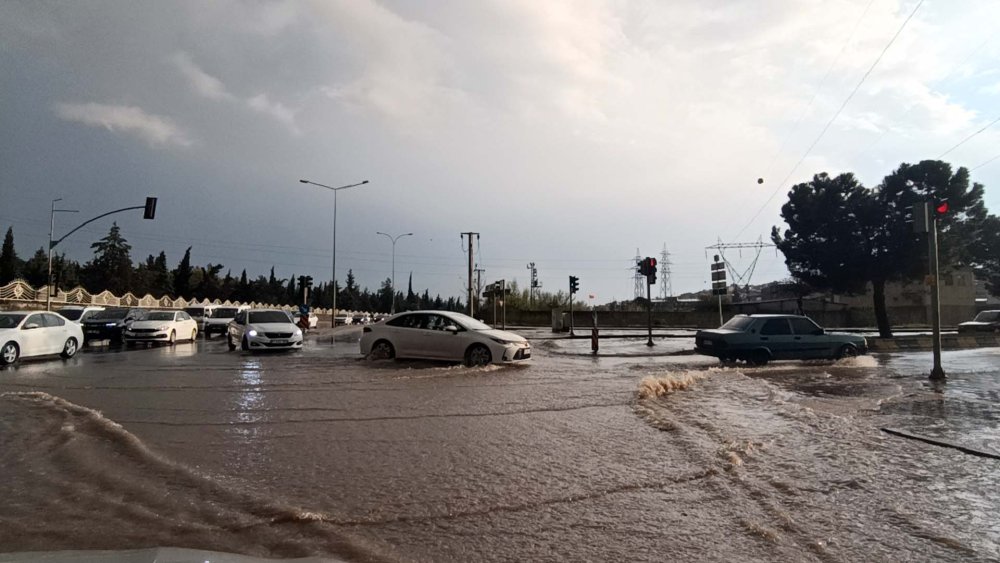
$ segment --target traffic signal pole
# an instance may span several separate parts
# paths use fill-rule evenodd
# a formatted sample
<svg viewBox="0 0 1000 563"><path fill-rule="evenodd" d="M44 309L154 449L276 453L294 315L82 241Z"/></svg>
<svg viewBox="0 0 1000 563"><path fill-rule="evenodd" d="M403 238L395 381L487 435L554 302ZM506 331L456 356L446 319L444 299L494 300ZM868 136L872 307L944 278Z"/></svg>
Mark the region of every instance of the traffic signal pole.
<svg viewBox="0 0 1000 563"><path fill-rule="evenodd" d="M647 315L648 335L648 339L646 345L649 347L655 346L652 337L652 312L651 289L651 284L647 283L646 285L647 293Z"/></svg>
<svg viewBox="0 0 1000 563"><path fill-rule="evenodd" d="M932 334L933 346L933 366L930 376L930 380L946 380L946 375L941 364L941 354L942 344L941 340L940 317L939 272L937 235L937 218L935 214L931 220L928 233L930 270L932 278L931 297Z"/></svg>

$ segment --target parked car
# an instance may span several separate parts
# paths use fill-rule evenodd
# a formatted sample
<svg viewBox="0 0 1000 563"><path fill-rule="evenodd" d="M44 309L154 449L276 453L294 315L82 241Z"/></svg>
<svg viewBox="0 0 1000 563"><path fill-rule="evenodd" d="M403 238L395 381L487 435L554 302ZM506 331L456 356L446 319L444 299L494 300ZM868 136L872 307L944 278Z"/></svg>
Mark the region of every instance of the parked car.
<svg viewBox="0 0 1000 563"><path fill-rule="evenodd" d="M204 330L206 319L211 317L214 310L221 306L215 305L202 305L204 306L195 305L184 308L184 311L196 321L199 330Z"/></svg>
<svg viewBox="0 0 1000 563"><path fill-rule="evenodd" d="M397 314L384 322L364 327L360 343L361 354L372 359L415 358L456 361L463 361L469 366L494 363L516 363L531 359L531 347L526 339L514 333L498 330L464 314L441 311L416 311Z"/></svg>
<svg viewBox="0 0 1000 563"><path fill-rule="evenodd" d="M958 325L958 333L964 333L987 332L1000 332L1000 310L988 310L978 313L972 321L963 322Z"/></svg>
<svg viewBox="0 0 1000 563"><path fill-rule="evenodd" d="M335 325L348 325L352 324L353 316L345 314L339 314L335 316Z"/></svg>
<svg viewBox="0 0 1000 563"><path fill-rule="evenodd" d="M364 325L369 324L371 320L369 316L365 314L355 314L352 318L352 324L357 325Z"/></svg>
<svg viewBox="0 0 1000 563"><path fill-rule="evenodd" d="M288 350L301 349L303 342L303 334L301 329L291 321L287 312L277 309L252 309L239 312L234 319L228 324L227 333L227 342L230 350L235 350L238 346L245 350L269 350L283 349Z"/></svg>
<svg viewBox="0 0 1000 563"><path fill-rule="evenodd" d="M57 312L65 318L75 323L80 324L98 311L102 311L106 308L99 306L66 306L59 309Z"/></svg>
<svg viewBox="0 0 1000 563"><path fill-rule="evenodd" d="M0 365L8 365L16 362L21 358L58 354L65 358L69 358L75 355L84 339L83 331L81 327L58 314L49 312L0 312Z"/></svg>
<svg viewBox="0 0 1000 563"><path fill-rule="evenodd" d="M221 335L226 335L228 323L234 319L238 312L248 310L250 307L242 306L237 307L220 307L212 309L210 316L204 318L202 330L206 338L211 337L212 334L217 333Z"/></svg>
<svg viewBox="0 0 1000 563"><path fill-rule="evenodd" d="M146 319L146 310L139 308L110 308L95 313L82 323L85 343L96 340L109 340L114 343L122 343L124 330L135 321Z"/></svg>
<svg viewBox="0 0 1000 563"><path fill-rule="evenodd" d="M735 316L718 329L700 330L695 335L696 353L717 357L724 362L743 360L752 365L764 365L773 360L798 359L835 359L867 353L867 342L864 337L847 334L829 333L806 316L792 315L756 314Z"/></svg>
<svg viewBox="0 0 1000 563"><path fill-rule="evenodd" d="M186 340L195 341L198 333L197 323L185 311L150 311L144 320L137 320L125 329L123 334L126 345L132 345L137 342L165 342L172 345L178 340Z"/></svg>

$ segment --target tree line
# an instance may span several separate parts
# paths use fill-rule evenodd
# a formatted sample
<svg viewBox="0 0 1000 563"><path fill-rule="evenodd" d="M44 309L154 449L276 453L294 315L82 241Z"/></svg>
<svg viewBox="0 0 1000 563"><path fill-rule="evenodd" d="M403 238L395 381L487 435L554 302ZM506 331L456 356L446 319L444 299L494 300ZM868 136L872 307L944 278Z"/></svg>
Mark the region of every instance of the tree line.
<svg viewBox="0 0 1000 563"><path fill-rule="evenodd" d="M850 172L834 176L824 173L815 174L811 181L792 186L780 213L788 228L773 227L771 238L784 255L786 264L795 279L816 289L847 293L863 293L871 285L875 315L880 337L892 337L891 322L885 299L885 287L888 282L921 280L928 272L928 235L914 232L913 204L930 202L932 215L940 207L938 218L939 265L942 273L962 267L972 268L978 278L986 280L989 292L1000 295L1000 218L988 213L983 201L984 185L970 182L969 171L963 167L953 170L950 164L939 160L926 160L915 164L903 163L873 188L866 187Z"/></svg>
<svg viewBox="0 0 1000 563"><path fill-rule="evenodd" d="M61 254L52 254L53 285L65 291L80 286L94 294L107 290L116 295L128 293L176 298L266 303L277 305L293 305L301 303L303 291L296 275L279 279L272 265L268 276L248 277L245 269L236 277L221 264L192 265L190 246L174 268L170 268L165 252L161 251L155 256L151 254L143 261L133 264L131 248L117 224L113 223L107 235L91 244L94 254L93 259L81 264ZM0 285L4 285L16 278L21 278L34 287L45 287L48 276L48 253L41 247L28 260L21 259L15 249L13 227L9 227L0 250ZM393 301L392 279L386 278L375 291L360 287L349 269L344 286L336 284L338 309L378 312L389 312ZM466 307L460 299L453 297L430 296L429 290L414 293L411 274L407 292L395 291L396 310L428 309L462 311ZM315 308L331 308L333 303L334 284L325 281L310 290L309 305Z"/></svg>

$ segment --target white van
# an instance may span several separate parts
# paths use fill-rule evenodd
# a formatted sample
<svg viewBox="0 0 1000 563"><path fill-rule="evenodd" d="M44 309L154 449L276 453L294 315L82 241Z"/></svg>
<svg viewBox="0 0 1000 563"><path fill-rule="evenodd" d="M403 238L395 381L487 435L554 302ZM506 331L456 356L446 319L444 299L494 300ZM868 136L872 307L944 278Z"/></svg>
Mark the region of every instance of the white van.
<svg viewBox="0 0 1000 563"><path fill-rule="evenodd" d="M219 305L209 304L207 305L193 305L182 309L197 322L199 332L205 330L205 319L211 317L213 310L220 307Z"/></svg>

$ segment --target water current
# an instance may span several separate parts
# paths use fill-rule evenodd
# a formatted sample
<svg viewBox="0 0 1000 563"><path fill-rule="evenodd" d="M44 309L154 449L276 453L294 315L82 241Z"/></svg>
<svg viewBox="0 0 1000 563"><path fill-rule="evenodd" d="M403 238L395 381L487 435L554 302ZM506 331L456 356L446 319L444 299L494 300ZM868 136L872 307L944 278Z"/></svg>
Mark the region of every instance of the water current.
<svg viewBox="0 0 1000 563"><path fill-rule="evenodd" d="M992 453L1000 452L1000 349L947 353L948 384L927 385L928 354L897 354L836 362L785 362L761 368L721 368L707 358L682 354L689 341L658 339L654 357L639 339L602 343L601 355L591 357L585 341L552 340L537 331L533 365L474 369L432 363L359 361L350 333L334 346L315 343L299 354L254 356L229 352L217 341L140 350L88 350L70 361L29 362L0 371L0 470L5 498L0 507L0 552L179 546L271 557L327 556L356 561L667 560L702 561L987 561L1000 559L1000 496L994 493L1000 461L889 434L884 427Z"/></svg>

